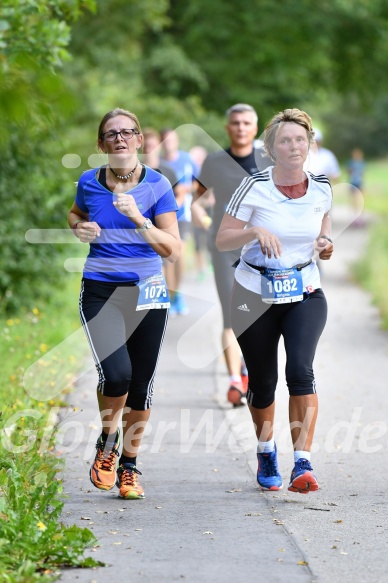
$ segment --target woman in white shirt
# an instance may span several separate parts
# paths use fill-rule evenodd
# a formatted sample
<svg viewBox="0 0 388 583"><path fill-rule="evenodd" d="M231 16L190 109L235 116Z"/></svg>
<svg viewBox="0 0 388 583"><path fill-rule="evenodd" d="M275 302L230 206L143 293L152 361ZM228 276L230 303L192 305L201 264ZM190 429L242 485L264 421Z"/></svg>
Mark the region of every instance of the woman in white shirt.
<svg viewBox="0 0 388 583"><path fill-rule="evenodd" d="M314 256L318 254L321 259L329 259L333 253L329 212L333 195L329 181L324 175L317 177L302 169L315 136L309 114L297 109L288 109L273 116L265 131L264 148L275 164L243 180L230 201L219 230L216 243L221 252L243 247L235 275L236 281L231 303L232 324L248 369L249 383L247 399L258 439L258 485L265 490L278 490L282 488L282 478L278 470L276 446L273 434L275 406L275 393L278 376L277 352L279 340L283 336L287 359L286 377L289 393L289 414L291 434L294 448L294 464L288 489L293 492L307 493L318 489L318 483L310 463L310 455L318 409L313 364L317 344L326 322L327 306Z"/></svg>

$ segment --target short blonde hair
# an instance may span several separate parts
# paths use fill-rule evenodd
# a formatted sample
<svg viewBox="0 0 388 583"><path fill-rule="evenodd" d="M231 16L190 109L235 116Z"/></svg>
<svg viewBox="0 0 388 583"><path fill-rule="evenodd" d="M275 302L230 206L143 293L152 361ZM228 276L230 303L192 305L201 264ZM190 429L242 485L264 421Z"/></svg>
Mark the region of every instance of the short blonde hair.
<svg viewBox="0 0 388 583"><path fill-rule="evenodd" d="M263 147L270 158L274 161L275 159L273 152L274 143L277 133L284 123L291 122L298 124L306 130L310 145L314 142L314 130L313 130L311 117L305 112L296 108L289 108L275 114L265 128L264 141Z"/></svg>

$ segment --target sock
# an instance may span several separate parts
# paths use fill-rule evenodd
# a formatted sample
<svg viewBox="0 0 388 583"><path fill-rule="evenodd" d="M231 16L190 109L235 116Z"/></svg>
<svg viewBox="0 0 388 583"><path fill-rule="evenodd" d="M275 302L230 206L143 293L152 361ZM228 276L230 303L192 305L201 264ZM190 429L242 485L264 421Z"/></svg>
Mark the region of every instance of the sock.
<svg viewBox="0 0 388 583"><path fill-rule="evenodd" d="M136 466L136 464L137 456L133 457L129 457L122 454L120 457L119 461L119 465L126 463L130 463Z"/></svg>
<svg viewBox="0 0 388 583"><path fill-rule="evenodd" d="M297 450L295 451L294 452L294 462L295 462L302 458L307 459L309 462L311 459L311 454L309 451Z"/></svg>
<svg viewBox="0 0 388 583"><path fill-rule="evenodd" d="M257 449L257 453L269 453L274 451L275 449L275 442L273 437L271 440L267 441L258 441Z"/></svg>
<svg viewBox="0 0 388 583"><path fill-rule="evenodd" d="M248 376L248 372L247 368L245 364L245 362L242 358L241 369L241 375Z"/></svg>
<svg viewBox="0 0 388 583"><path fill-rule="evenodd" d="M231 384L236 383L241 383L242 381L241 379L241 375L231 375L230 378L230 382Z"/></svg>
<svg viewBox="0 0 388 583"><path fill-rule="evenodd" d="M118 431L115 431L117 432L110 434L106 434L103 429L101 433L101 438L104 444L104 448L108 446L109 449L112 449L115 444L117 443L118 439Z"/></svg>

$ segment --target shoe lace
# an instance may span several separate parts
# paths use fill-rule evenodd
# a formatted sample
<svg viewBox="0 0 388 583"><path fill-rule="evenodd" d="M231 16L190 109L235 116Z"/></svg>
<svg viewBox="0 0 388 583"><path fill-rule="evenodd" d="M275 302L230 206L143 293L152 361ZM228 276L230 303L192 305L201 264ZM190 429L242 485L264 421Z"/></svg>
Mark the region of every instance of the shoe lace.
<svg viewBox="0 0 388 583"><path fill-rule="evenodd" d="M309 460L302 458L301 458L297 461L298 469L301 470L312 470L311 464L310 464Z"/></svg>
<svg viewBox="0 0 388 583"><path fill-rule="evenodd" d="M138 479L137 475L142 475L142 473L134 466L127 467L124 465L119 467L118 472L120 479L122 485L136 487L137 485Z"/></svg>
<svg viewBox="0 0 388 583"><path fill-rule="evenodd" d="M96 448L100 454L99 459L100 468L105 471L111 471L116 462L116 458L119 454L118 449L114 446L107 456L104 453L104 444L101 442L97 442Z"/></svg>
<svg viewBox="0 0 388 583"><path fill-rule="evenodd" d="M260 465L262 469L266 476L276 476L278 472L277 466L276 457L269 454L262 454L260 457L261 461Z"/></svg>

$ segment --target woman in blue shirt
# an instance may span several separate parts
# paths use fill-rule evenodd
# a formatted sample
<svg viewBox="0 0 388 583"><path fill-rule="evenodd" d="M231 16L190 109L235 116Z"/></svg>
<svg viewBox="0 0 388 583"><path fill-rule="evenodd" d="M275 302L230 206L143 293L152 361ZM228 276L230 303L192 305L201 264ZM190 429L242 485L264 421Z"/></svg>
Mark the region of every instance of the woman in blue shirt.
<svg viewBox="0 0 388 583"><path fill-rule="evenodd" d="M179 256L181 245L176 217L177 207L170 183L163 175L140 163L138 154L143 138L138 118L128 110L116 109L104 115L98 130L98 146L108 157L108 165L84 172L78 181L77 195L69 213L68 222L74 233L81 241L91 246L84 267L79 306L81 321L92 351L99 377L97 395L102 425L102 432L96 444L97 453L90 471L90 479L97 488L107 491L118 485L121 497L131 499L144 498L144 491L138 481L139 470L135 466L144 428L149 418L152 401L154 377L168 317L169 299L162 271L162 258L174 263ZM117 425L122 414L123 446L120 454L120 431Z"/></svg>

